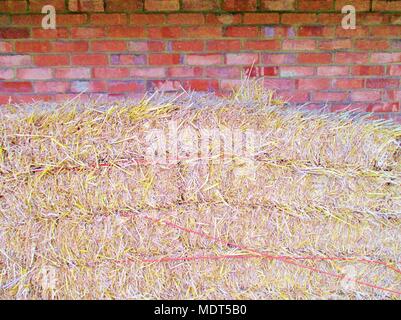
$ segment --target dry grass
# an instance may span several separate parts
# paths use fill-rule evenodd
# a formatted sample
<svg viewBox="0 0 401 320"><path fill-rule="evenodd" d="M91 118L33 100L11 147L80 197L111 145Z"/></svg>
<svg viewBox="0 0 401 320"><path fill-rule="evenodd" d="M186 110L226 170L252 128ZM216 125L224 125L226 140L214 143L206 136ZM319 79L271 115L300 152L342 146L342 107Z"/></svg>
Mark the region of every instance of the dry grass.
<svg viewBox="0 0 401 320"><path fill-rule="evenodd" d="M118 102L111 105L70 103L43 111L35 107L5 106L0 115L0 299L124 299L336 299L399 299L401 288L401 169L400 145L401 127L387 122L371 121L349 114L331 115L284 109L270 92L259 90L257 86L246 84L229 99L186 94L177 97L153 96L138 103ZM188 158L188 141L184 134L179 140L180 160L167 163L149 163L144 155L149 145L145 137L153 129L165 130L173 119L178 122L180 131L191 128L199 134L206 129L252 129L263 133L261 146L254 152L255 162L234 152L200 160ZM184 261L146 261L153 259L233 255L243 258L199 259ZM204 232L195 235L177 226ZM344 282L344 274L358 281ZM293 260L301 257L314 257L306 260Z"/></svg>

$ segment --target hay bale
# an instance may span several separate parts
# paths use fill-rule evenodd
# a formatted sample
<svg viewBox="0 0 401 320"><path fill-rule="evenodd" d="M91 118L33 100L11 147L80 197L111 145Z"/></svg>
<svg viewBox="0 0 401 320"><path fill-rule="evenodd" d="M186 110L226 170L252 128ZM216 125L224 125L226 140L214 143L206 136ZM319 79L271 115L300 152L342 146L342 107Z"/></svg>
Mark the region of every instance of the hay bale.
<svg viewBox="0 0 401 320"><path fill-rule="evenodd" d="M174 97L154 95L135 103L127 101L110 104L68 104L46 108L7 106L0 114L0 298L77 298L250 299L289 298L398 298L401 291L400 263L401 165L400 149L401 127L389 122L375 121L350 114L323 114L285 108L282 102L256 85L247 83L230 98L185 93Z"/></svg>

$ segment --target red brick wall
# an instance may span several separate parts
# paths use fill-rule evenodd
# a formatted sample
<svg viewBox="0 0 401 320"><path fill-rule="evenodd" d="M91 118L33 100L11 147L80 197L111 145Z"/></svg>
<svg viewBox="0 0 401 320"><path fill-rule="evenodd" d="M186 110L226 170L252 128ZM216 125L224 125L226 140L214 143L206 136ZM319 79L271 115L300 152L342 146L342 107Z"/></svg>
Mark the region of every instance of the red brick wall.
<svg viewBox="0 0 401 320"><path fill-rule="evenodd" d="M176 91L180 86L189 89L226 92L236 85L243 72L249 72L253 76L265 76L265 87L277 89L281 95L290 98L292 103L310 102L312 107L321 107L327 102L333 110L340 110L351 106L360 110L395 114L400 111L401 89L401 1L396 0L30 0L0 0L0 104L9 101L28 101L34 99L63 100L84 91L82 97L95 96L108 96L117 97L134 95L156 88ZM47 4L53 4L57 11L57 30L43 30L41 26L41 7ZM341 26L342 15L341 8L347 4L354 4L357 10L357 30L344 30Z"/></svg>

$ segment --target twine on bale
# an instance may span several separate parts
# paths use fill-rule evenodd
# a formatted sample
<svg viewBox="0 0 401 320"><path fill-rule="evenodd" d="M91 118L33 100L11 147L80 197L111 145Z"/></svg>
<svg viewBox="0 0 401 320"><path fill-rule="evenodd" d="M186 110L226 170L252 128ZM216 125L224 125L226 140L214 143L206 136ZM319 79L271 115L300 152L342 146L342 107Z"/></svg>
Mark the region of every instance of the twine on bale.
<svg viewBox="0 0 401 320"><path fill-rule="evenodd" d="M295 262L296 260L333 261L357 261L370 264L378 264L394 271L399 274L401 274L401 270L380 261L373 261L365 259L351 258L316 257L300 257L278 256L270 255L260 251L242 246L232 242L227 242L218 238L209 235L201 231L186 228L165 220L165 218L154 218L147 215L133 215L124 211L121 215L128 216L140 217L151 221L155 223L162 223L172 228L189 233L197 235L202 237L228 246L232 248L236 248L251 253L250 255L240 255L210 256L184 257L165 257L158 259L139 259L146 263L158 263L173 262L188 261L205 260L238 259L261 258L271 260L276 260L302 268L320 274L340 279L343 279L347 276L325 271ZM349 279L349 281L371 288L396 294L401 296L401 291L394 290L375 285L355 279Z"/></svg>

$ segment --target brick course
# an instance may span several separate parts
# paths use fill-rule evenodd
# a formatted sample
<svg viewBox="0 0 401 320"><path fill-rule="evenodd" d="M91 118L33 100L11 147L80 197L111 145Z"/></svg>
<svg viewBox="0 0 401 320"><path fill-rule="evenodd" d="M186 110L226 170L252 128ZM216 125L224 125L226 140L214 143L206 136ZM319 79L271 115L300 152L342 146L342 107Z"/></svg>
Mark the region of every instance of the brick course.
<svg viewBox="0 0 401 320"><path fill-rule="evenodd" d="M0 0L0 103L38 99L58 101L85 90L82 98L92 96L128 97L155 89L173 91L181 88L228 93L244 74L253 77L265 76L265 86L276 90L294 104L310 103L313 108L328 106L333 111L349 109L378 112L399 119L401 91L401 1L388 0L70 0ZM341 26L342 17L341 8L347 4L353 4L357 10L357 30L343 30ZM57 30L43 30L41 9L44 4L54 5L57 11Z"/></svg>

